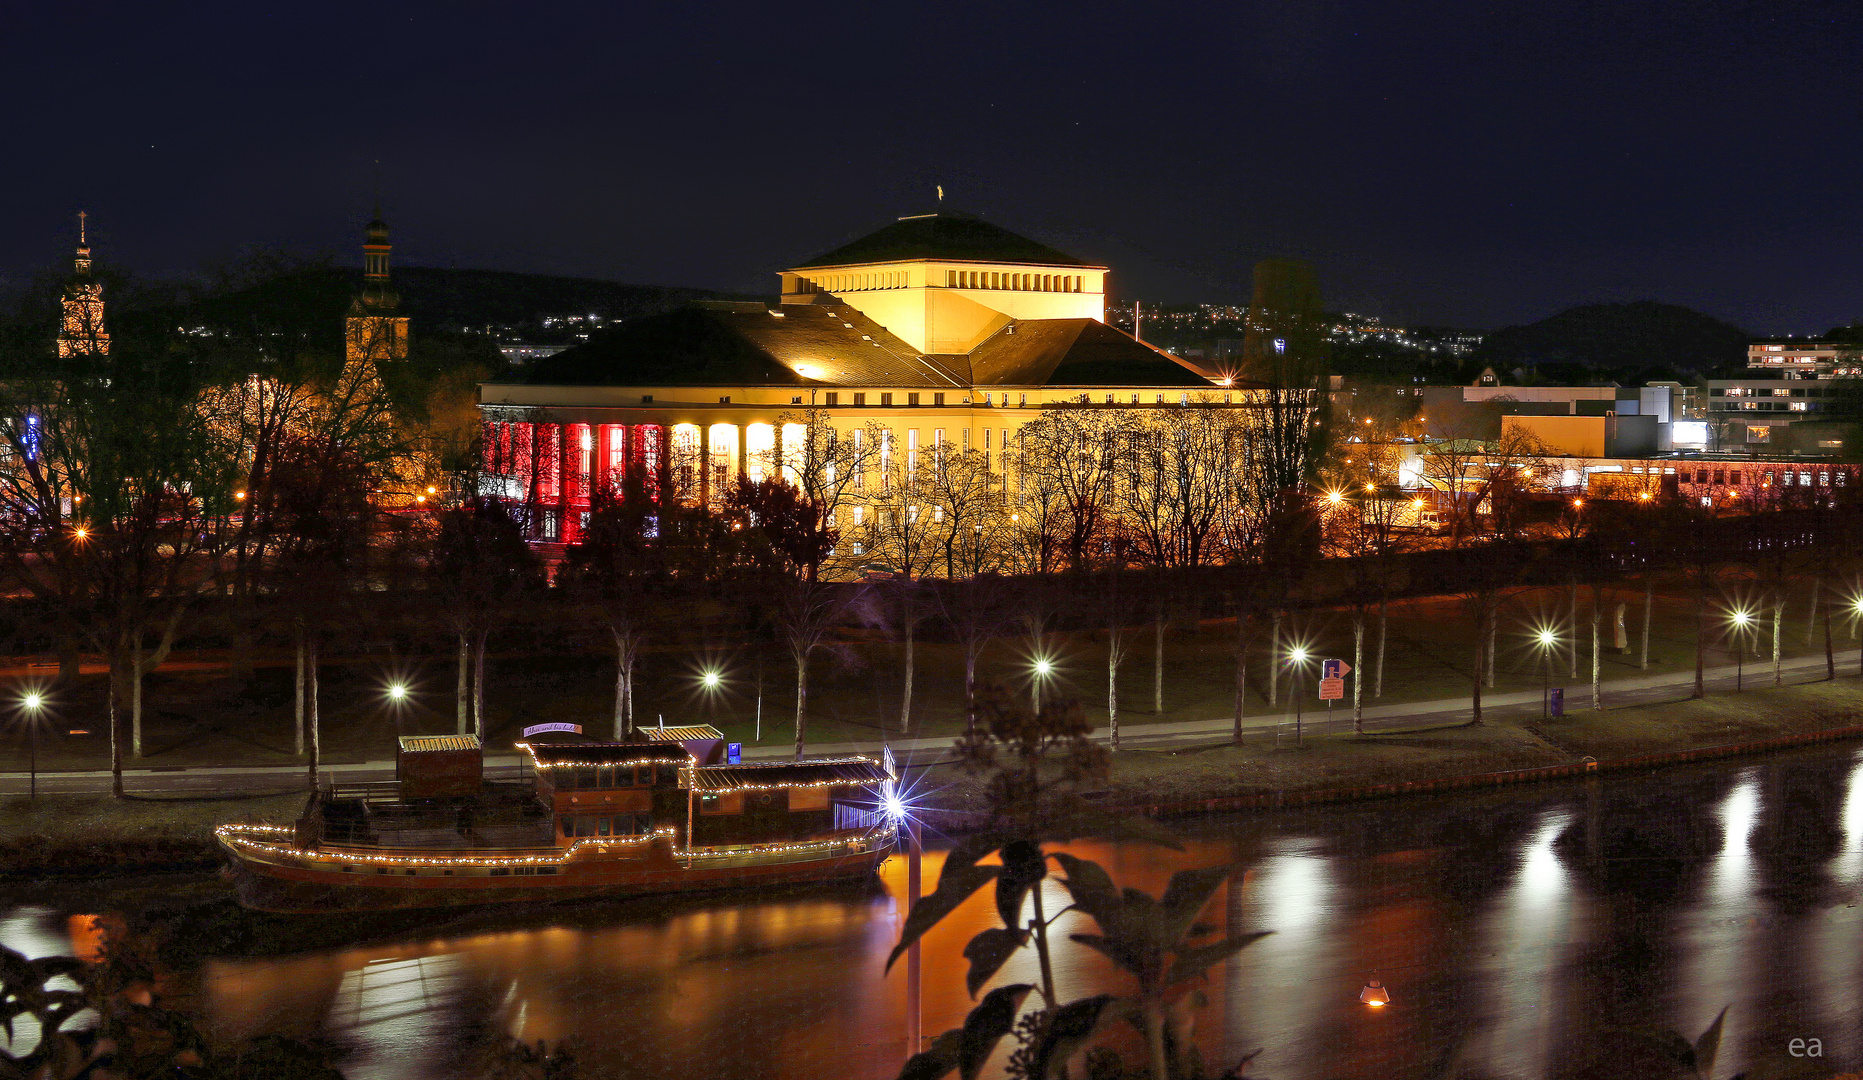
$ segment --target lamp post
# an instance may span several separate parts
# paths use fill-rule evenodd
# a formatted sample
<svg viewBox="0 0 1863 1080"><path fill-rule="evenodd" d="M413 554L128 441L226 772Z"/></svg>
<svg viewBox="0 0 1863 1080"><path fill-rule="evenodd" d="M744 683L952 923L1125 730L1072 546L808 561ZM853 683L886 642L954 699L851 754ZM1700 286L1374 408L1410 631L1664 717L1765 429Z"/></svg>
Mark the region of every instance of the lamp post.
<svg viewBox="0 0 1863 1080"><path fill-rule="evenodd" d="M1032 693L1033 707L1038 713L1041 706L1041 698L1042 686L1053 671L1053 662L1044 656L1036 659L1033 665Z"/></svg>
<svg viewBox="0 0 1863 1080"><path fill-rule="evenodd" d="M1558 640L1554 630L1543 628L1538 631L1536 640L1542 657L1543 683L1542 720L1550 719L1549 701L1550 679L1550 658Z"/></svg>
<svg viewBox="0 0 1863 1080"><path fill-rule="evenodd" d="M1295 703L1296 721L1296 746L1302 745L1302 720L1301 675L1304 670L1304 664L1309 654L1305 646L1295 646L1289 653L1289 662L1293 669L1293 689L1292 694Z"/></svg>
<svg viewBox="0 0 1863 1080"><path fill-rule="evenodd" d="M1741 692L1743 685L1744 638L1746 629L1751 621L1751 614L1743 609L1737 609L1731 617L1735 628L1735 646L1737 665L1736 693Z"/></svg>
<svg viewBox="0 0 1863 1080"><path fill-rule="evenodd" d="M1855 614L1859 619L1863 619L1863 595L1861 595L1853 602L1853 610ZM1858 658L1859 666L1859 675L1863 675L1863 645L1860 645Z"/></svg>
<svg viewBox="0 0 1863 1080"><path fill-rule="evenodd" d="M43 704L43 696L36 692L28 692L22 699L21 704L27 715L26 721L29 739L29 773L30 779L29 798L36 799L36 754L37 732Z"/></svg>
<svg viewBox="0 0 1863 1080"><path fill-rule="evenodd" d="M387 685L383 691L393 715L397 736L401 735L403 715L411 693L406 683L398 680Z"/></svg>

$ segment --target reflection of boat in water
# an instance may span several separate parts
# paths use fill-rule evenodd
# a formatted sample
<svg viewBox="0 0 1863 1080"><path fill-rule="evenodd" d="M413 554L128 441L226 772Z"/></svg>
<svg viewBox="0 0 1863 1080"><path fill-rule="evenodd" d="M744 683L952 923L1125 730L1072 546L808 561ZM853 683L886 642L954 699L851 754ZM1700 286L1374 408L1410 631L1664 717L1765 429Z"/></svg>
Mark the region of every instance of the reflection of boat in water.
<svg viewBox="0 0 1863 1080"><path fill-rule="evenodd" d="M499 782L482 780L480 745L473 736L413 736L400 739L395 782L321 786L294 825L226 824L216 830L245 906L265 911L302 912L485 904L608 895L623 896L824 881L870 875L894 846L895 824L882 808L888 772L866 757L813 758L749 763L721 763L722 735L710 726L647 730L642 741L521 743L534 773L529 781Z"/></svg>

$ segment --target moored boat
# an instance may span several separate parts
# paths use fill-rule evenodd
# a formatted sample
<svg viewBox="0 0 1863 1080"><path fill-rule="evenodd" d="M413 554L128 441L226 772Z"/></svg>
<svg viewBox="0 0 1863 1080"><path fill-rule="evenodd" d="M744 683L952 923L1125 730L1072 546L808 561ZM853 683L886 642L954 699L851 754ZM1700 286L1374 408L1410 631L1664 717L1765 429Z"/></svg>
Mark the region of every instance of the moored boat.
<svg viewBox="0 0 1863 1080"><path fill-rule="evenodd" d="M531 766L528 780L499 782L483 780L481 748L473 736L413 736L400 739L395 782L320 786L295 824L225 824L216 829L243 905L268 912L307 912L429 907L678 892L815 882L869 876L893 849L897 825L885 811L889 772L867 757L825 757L729 764L717 729L700 727L648 729L643 741L519 743Z"/></svg>

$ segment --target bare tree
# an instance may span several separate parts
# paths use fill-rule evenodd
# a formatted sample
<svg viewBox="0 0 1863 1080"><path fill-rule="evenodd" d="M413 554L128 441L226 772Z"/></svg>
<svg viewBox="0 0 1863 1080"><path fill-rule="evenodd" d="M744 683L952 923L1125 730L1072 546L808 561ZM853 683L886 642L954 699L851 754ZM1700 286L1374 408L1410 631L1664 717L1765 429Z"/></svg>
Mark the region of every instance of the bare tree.
<svg viewBox="0 0 1863 1080"><path fill-rule="evenodd" d="M796 673L795 754L799 759L805 752L808 711L807 706L809 661L841 613L843 601L838 587L822 582L798 578L780 581L774 607L776 624L789 651Z"/></svg>

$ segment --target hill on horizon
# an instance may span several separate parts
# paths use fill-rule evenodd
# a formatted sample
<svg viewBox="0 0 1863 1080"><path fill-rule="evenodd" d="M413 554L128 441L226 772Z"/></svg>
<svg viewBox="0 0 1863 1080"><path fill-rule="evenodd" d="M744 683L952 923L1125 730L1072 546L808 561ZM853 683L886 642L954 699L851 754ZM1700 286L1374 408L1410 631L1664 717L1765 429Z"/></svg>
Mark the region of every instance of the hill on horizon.
<svg viewBox="0 0 1863 1080"><path fill-rule="evenodd" d="M1680 305L1644 300L1576 306L1531 324L1501 328L1485 336L1473 359L1501 370L1547 366L1575 366L1602 372L1636 372L1659 369L1703 375L1745 367L1747 345L1754 336L1741 328Z"/></svg>
<svg viewBox="0 0 1863 1080"><path fill-rule="evenodd" d="M528 324L545 314L598 314L607 320L628 320L677 308L695 300L743 298L700 288L648 285L508 271L406 266L393 269L392 283L417 331ZM247 282L203 293L197 287L139 283L125 287L104 276L111 321L129 328L146 318L225 325L259 322L302 326L314 337L332 345L341 341L343 315L363 283L359 268L314 264L291 266ZM40 329L47 337L56 331L58 278L42 275L19 291L18 313L9 312L6 321L25 331Z"/></svg>

